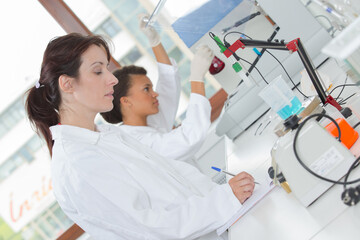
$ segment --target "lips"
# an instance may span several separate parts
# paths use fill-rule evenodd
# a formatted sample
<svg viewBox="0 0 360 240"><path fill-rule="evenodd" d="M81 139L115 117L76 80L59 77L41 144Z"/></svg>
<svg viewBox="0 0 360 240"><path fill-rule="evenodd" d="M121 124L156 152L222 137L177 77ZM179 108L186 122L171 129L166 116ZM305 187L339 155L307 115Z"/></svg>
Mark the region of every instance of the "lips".
<svg viewBox="0 0 360 240"><path fill-rule="evenodd" d="M104 96L112 96L114 92L115 91L112 91L108 93Z"/></svg>
<svg viewBox="0 0 360 240"><path fill-rule="evenodd" d="M159 103L160 102L156 101L155 100L154 105L159 105Z"/></svg>

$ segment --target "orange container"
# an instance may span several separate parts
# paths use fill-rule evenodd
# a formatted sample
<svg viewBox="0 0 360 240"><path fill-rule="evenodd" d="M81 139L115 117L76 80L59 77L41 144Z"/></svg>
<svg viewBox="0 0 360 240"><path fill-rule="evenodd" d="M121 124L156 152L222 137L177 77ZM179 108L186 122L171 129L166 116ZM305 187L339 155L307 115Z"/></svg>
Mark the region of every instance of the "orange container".
<svg viewBox="0 0 360 240"><path fill-rule="evenodd" d="M341 142L349 149L351 148L358 138L359 135L357 131L355 131L343 118L339 118L335 120L338 124L340 128L341 134ZM333 136L338 137L338 132L337 128L333 122L331 122L324 128L326 128L328 132L330 132Z"/></svg>

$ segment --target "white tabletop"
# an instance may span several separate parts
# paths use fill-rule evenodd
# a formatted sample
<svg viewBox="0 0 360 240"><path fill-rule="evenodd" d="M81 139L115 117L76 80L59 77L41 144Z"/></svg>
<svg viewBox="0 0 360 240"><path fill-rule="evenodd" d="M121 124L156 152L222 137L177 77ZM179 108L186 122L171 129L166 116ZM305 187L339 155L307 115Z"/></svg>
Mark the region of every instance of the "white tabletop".
<svg viewBox="0 0 360 240"><path fill-rule="evenodd" d="M281 187L276 187L233 225L229 231L229 239L234 240L245 239L290 240L297 239L301 240L308 239L320 240L343 239L360 239L360 203L354 207L348 207L342 202L340 197L343 190L343 185L335 185L326 192L314 203L306 208L297 200L293 194L287 194ZM267 174L267 168L270 167L270 151L277 138L271 131L279 120L272 114L267 114L272 115L271 122L263 132L259 134L269 120L267 115L241 135L234 142L227 140L228 145L227 149L228 153L227 165L228 171L236 173L242 171L247 171L253 174ZM356 169L352 174L351 180L360 176L360 170Z"/></svg>

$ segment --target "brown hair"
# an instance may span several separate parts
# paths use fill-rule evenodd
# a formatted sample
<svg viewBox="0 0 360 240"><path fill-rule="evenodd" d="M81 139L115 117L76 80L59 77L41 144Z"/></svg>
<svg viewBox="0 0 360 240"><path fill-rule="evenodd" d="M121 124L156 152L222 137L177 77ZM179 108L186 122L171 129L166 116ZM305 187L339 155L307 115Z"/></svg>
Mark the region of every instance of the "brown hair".
<svg viewBox="0 0 360 240"><path fill-rule="evenodd" d="M96 45L105 49L107 55L107 59L110 60L110 52L107 42L100 36L86 36L76 33L71 33L66 35L52 39L47 46L43 56L39 81L40 86L30 88L26 93L27 95L25 106L30 123L31 123L38 135L42 135L46 142L51 156L52 154L53 141L49 127L50 127L59 123L59 106L61 102L61 97L58 82L59 77L64 74L76 78L79 76L79 68L81 64L81 56L91 45Z"/></svg>
<svg viewBox="0 0 360 240"><path fill-rule="evenodd" d="M114 124L119 123L123 121L122 116L120 102L120 98L124 96L127 96L129 88L131 87L131 75L146 75L147 71L142 67L137 66L133 65L129 65L129 66L122 67L121 69L116 70L113 72L114 76L118 79L118 84L114 86L114 92L113 97L114 95L113 104L114 106L112 110L108 112L102 113L101 114L104 119L108 122Z"/></svg>

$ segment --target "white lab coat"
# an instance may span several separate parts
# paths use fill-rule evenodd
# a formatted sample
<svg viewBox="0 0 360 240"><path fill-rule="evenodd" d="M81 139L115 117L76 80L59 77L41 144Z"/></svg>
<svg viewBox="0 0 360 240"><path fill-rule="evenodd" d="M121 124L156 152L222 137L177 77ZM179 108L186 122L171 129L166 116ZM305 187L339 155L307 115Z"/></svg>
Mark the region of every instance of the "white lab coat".
<svg viewBox="0 0 360 240"><path fill-rule="evenodd" d="M170 57L171 65L159 63L157 63L158 67L158 80L156 86L156 92L160 94L157 98L159 103L159 113L151 115L147 117L147 121L148 125L154 128L158 129L162 129L162 131L170 131L173 127L178 107L180 96L181 87L180 82L180 78L178 72L178 68L175 60Z"/></svg>
<svg viewBox="0 0 360 240"><path fill-rule="evenodd" d="M211 232L223 225L241 208L241 204L236 198L228 184L218 185L212 182L191 165L177 160L166 159L122 131L119 127L108 125L97 126L99 132L66 125L57 125L50 128L54 141L53 154L51 164L53 187L55 196L63 211L75 222L95 239L127 239L131 240L142 239L193 239Z"/></svg>
<svg viewBox="0 0 360 240"><path fill-rule="evenodd" d="M191 93L190 98L189 105L186 113L186 117L178 128L168 131L162 128L158 128L147 126L141 126L119 125L120 128L130 135L151 148L159 154L167 158L183 161L188 161L199 150L205 139L206 135L211 123L210 120L211 110L211 106L207 98L201 95L195 93Z"/></svg>
<svg viewBox="0 0 360 240"><path fill-rule="evenodd" d="M193 92L190 96L189 105L186 113L186 117L179 128L172 129L175 119L179 101L180 93L180 79L178 75L178 69L175 61L171 59L171 65L158 63L159 78L156 86L156 90L159 94L158 98L159 104L159 113L151 115L147 118L148 126L140 126L120 125L121 129L144 144L148 146L161 155L167 158L185 161L189 160L200 148L205 139L208 130L210 126L211 106L207 98Z"/></svg>

